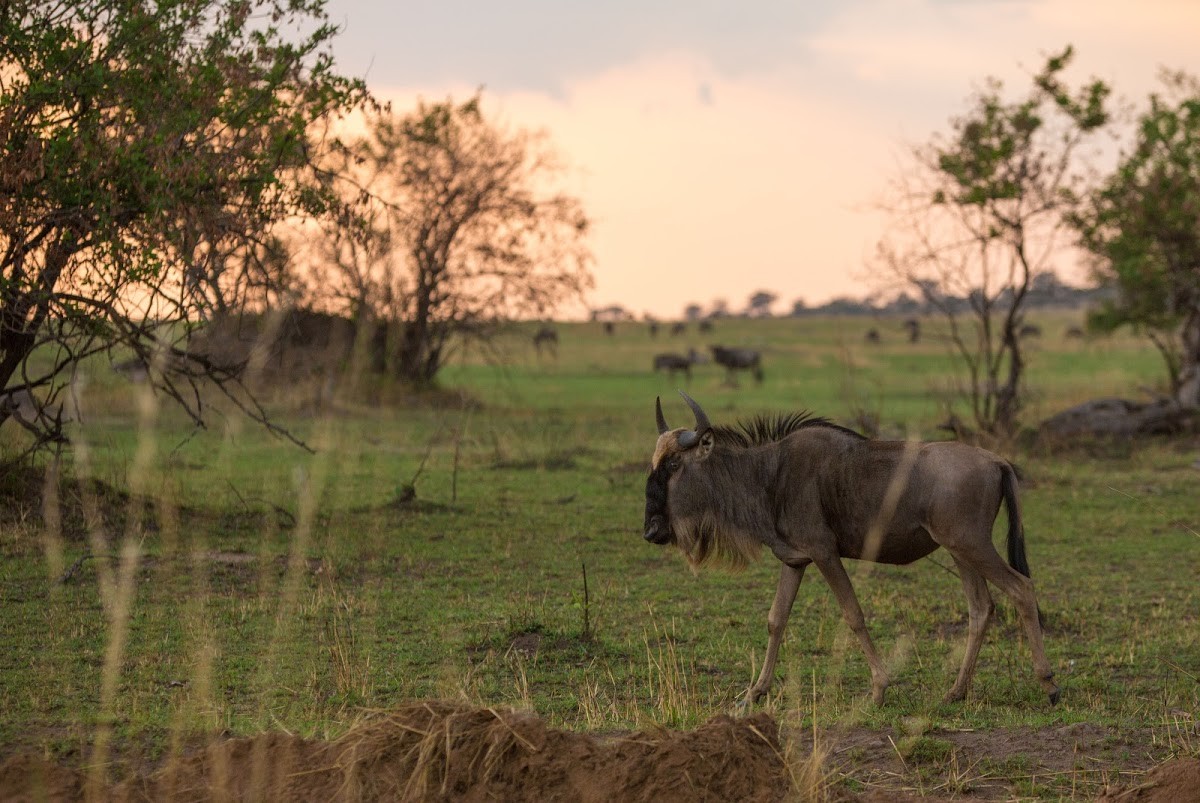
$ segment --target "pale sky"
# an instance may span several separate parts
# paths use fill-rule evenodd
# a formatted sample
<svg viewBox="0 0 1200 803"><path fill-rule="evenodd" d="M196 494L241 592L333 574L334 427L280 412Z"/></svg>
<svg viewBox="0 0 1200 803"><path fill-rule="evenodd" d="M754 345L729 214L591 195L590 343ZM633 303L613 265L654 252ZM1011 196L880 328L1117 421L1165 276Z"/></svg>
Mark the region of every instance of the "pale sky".
<svg viewBox="0 0 1200 803"><path fill-rule="evenodd" d="M752 0L718 3L695 0L510 0L506 2L330 0L331 20L344 27L333 48L341 71L360 78L402 113L424 100L464 99L483 86L486 112L508 127L546 130L558 155L570 166L570 186L592 218L595 286L587 301L593 308L618 303L635 313L678 319L685 305L723 299L737 312L757 289L778 294L775 312L786 312L799 297L814 305L838 296L864 297L872 288L863 277L883 227L873 205L884 197L910 145L923 143L968 109L968 97L989 75L1002 79L1011 100L1023 96L1048 55L1072 43L1077 55L1066 77L1074 87L1096 77L1109 83L1119 96L1139 104L1155 89L1162 66L1200 75L1200 0Z"/></svg>

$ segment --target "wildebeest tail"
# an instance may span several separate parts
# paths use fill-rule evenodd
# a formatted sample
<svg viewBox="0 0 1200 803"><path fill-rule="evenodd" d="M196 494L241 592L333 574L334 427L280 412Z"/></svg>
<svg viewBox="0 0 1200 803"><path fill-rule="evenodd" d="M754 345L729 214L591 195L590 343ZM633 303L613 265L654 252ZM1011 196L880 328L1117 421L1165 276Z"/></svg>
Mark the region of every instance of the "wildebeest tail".
<svg viewBox="0 0 1200 803"><path fill-rule="evenodd" d="M1015 470L1011 465L1005 463L1002 467L1002 489L1008 520L1007 550L1009 563L1011 567L1028 578L1031 574L1025 551L1023 524L1016 485L1017 477Z"/></svg>
<svg viewBox="0 0 1200 803"><path fill-rule="evenodd" d="M1018 474L1016 468L1006 462L1002 467L1002 489L1008 520L1007 550L1009 563L1012 568L1026 577L1032 577L1026 554L1023 523L1017 489ZM1039 605L1037 613L1039 623L1044 629L1044 619Z"/></svg>

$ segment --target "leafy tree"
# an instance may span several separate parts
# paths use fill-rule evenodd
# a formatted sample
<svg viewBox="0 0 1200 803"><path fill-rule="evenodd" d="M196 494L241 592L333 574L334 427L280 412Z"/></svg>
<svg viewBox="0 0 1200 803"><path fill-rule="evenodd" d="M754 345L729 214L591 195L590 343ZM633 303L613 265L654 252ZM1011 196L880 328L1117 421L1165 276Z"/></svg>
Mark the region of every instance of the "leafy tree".
<svg viewBox="0 0 1200 803"><path fill-rule="evenodd" d="M747 314L753 317L769 317L771 314L770 308L778 299L777 294L767 291L760 290L752 294L748 301Z"/></svg>
<svg viewBox="0 0 1200 803"><path fill-rule="evenodd" d="M34 421L23 420L43 441L61 437L61 422L47 411L72 367L87 356L124 346L152 366L151 379L202 424L204 408L195 383L212 378L240 404L235 371L217 367L185 348L186 326L211 310L270 294L283 257L272 231L281 219L333 214L338 208L327 178L310 167L322 144L307 134L316 124L365 100L362 84L335 75L328 45L337 30L328 24L321 0L162 0L152 3L100 0L65 3L13 0L0 4L0 388L9 394L33 394L42 408ZM11 405L0 405L0 426L10 419ZM247 411L265 423L264 412L250 401ZM310 31L292 42L285 29Z"/></svg>
<svg viewBox="0 0 1200 803"><path fill-rule="evenodd" d="M358 312L385 322L395 335L389 337L393 367L400 377L419 384L432 382L454 345L474 338L485 342L498 323L520 317L542 318L562 301L579 296L591 283L586 237L591 225L576 198L549 190L560 169L549 150L545 136L525 131L510 132L484 118L478 94L465 102L420 103L414 112L398 117L387 111L370 117L367 135L354 142L336 170L355 173L369 203L366 223L353 242L335 233L325 250L331 289Z"/></svg>
<svg viewBox="0 0 1200 803"><path fill-rule="evenodd" d="M952 132L913 149L913 167L898 180L899 203L893 209L894 229L880 244L880 260L886 274L913 291L949 320L952 343L970 375L965 390L977 426L991 434L1013 432L1021 408L1025 359L1020 340L1024 303L1034 277L1050 268L1069 215L1087 188L1087 178L1079 168L1081 147L1110 119L1105 104L1110 89L1100 81L1089 82L1073 93L1062 84L1061 75L1073 53L1070 47L1048 60L1024 98L1011 103L1002 98L1002 83L993 78L971 99L968 113L951 121Z"/></svg>
<svg viewBox="0 0 1200 803"><path fill-rule="evenodd" d="M1080 233L1082 245L1096 257L1095 270L1102 283L1116 288L1117 295L1088 318L1091 326L1107 331L1128 323L1147 332L1165 360L1173 397L1184 407L1200 407L1200 81L1184 73L1164 73L1165 94L1151 94L1148 107L1139 117L1133 149L1123 154L1116 170L1091 196L1088 204L1073 220Z"/></svg>

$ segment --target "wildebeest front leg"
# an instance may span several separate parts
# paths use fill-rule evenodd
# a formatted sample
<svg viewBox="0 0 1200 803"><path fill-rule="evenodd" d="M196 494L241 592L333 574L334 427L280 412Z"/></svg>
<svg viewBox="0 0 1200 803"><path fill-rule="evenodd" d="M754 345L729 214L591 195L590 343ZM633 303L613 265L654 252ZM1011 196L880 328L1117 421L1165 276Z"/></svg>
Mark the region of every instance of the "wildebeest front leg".
<svg viewBox="0 0 1200 803"><path fill-rule="evenodd" d="M768 633L769 637L766 655L759 675L755 683L748 689L742 702L743 706L758 702L769 690L772 683L779 650L790 614L804 571L806 563L796 567L783 564L774 600L768 615Z"/></svg>
<svg viewBox="0 0 1200 803"><path fill-rule="evenodd" d="M885 693L890 681L882 661L876 652L865 624L865 618L840 558L834 557L814 561L833 592L842 610L843 615L847 623L858 638L869 665L872 677L872 697L875 704L880 705L884 702Z"/></svg>

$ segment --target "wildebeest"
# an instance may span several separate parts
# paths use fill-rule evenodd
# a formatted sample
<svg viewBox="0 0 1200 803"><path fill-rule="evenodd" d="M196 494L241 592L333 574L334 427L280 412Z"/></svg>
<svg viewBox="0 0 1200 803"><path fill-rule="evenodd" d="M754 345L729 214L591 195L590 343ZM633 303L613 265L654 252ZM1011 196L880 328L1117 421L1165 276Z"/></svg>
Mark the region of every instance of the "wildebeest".
<svg viewBox="0 0 1200 803"><path fill-rule="evenodd" d="M993 607L988 581L1011 597L1026 629L1035 674L1053 704L1060 694L1044 652L1040 614L1026 558L1015 468L994 453L958 442L876 441L805 412L755 418L736 427L713 426L696 401L681 393L695 415L695 428L669 428L656 399L657 440L646 487L645 540L655 544L676 544L695 569L712 558L740 567L766 546L783 564L768 622L768 646L761 672L743 702L754 703L769 691L788 616L806 567L814 564L829 585L864 652L871 671L873 700L882 704L890 678L873 645L842 557L904 566L943 546L954 560L968 600L969 630L961 669L945 700L961 700L967 692ZM1001 503L1006 507L1008 564L1000 557L990 537Z"/></svg>
<svg viewBox="0 0 1200 803"><path fill-rule="evenodd" d="M874 328L871 328L865 333L864 338L867 343L873 344L877 344L881 343L881 336L878 330Z"/></svg>
<svg viewBox="0 0 1200 803"><path fill-rule="evenodd" d="M676 322L671 326L670 333L673 336L685 334L687 329L687 324L684 322Z"/></svg>
<svg viewBox="0 0 1200 803"><path fill-rule="evenodd" d="M538 354L542 353L543 348L547 348L553 356L555 355L559 339L557 331L554 327L548 325L544 325L533 335L533 343Z"/></svg>
<svg viewBox="0 0 1200 803"><path fill-rule="evenodd" d="M653 368L655 372L666 371L670 377L674 378L676 371L682 371L690 382L691 376L691 367L698 362L699 355L692 348L686 356L675 353L660 353L655 355L653 359Z"/></svg>
<svg viewBox="0 0 1200 803"><path fill-rule="evenodd" d="M727 369L727 381L731 384L736 384L735 372L741 370L750 370L758 384L764 380L761 365L761 354L756 350L740 348L726 348L719 345L715 345L710 347L714 360Z"/></svg>
<svg viewBox="0 0 1200 803"><path fill-rule="evenodd" d="M1042 332L1041 328L1034 324L1026 324L1021 327L1018 333L1020 337L1025 338L1032 337L1036 338L1041 336Z"/></svg>
<svg viewBox="0 0 1200 803"><path fill-rule="evenodd" d="M920 337L920 323L918 319L914 318L909 318L904 321L903 326L908 332L909 342L914 343L918 342Z"/></svg>

